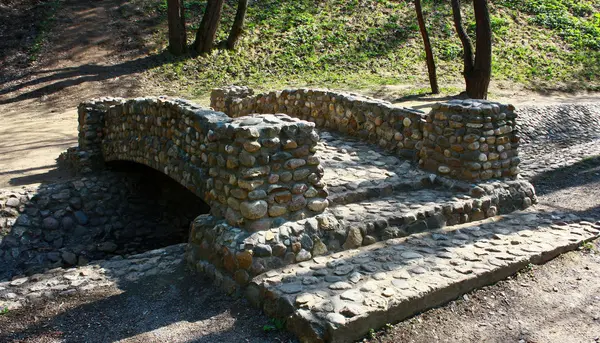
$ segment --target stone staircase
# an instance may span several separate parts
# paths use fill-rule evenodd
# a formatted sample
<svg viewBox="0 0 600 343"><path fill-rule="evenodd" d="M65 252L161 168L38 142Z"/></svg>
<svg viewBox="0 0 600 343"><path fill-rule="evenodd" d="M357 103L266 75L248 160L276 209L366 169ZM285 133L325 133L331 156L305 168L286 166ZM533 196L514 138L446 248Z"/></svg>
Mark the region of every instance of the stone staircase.
<svg viewBox="0 0 600 343"><path fill-rule="evenodd" d="M390 240L321 257L273 270L254 278L244 294L256 306L260 307L270 316L286 319L286 327L295 333L302 342L348 342L361 338L371 329L402 320L424 310L441 305L473 289L502 280L532 263L543 263L590 240L600 237L600 222L592 223L569 216L562 219L551 214L522 211L476 223L465 224Z"/></svg>

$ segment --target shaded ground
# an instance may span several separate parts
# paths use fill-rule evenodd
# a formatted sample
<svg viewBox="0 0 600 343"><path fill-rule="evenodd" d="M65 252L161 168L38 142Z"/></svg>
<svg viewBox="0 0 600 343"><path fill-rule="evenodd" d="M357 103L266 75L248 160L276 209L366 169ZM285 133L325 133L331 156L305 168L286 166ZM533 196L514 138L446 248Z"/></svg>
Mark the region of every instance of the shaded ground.
<svg viewBox="0 0 600 343"><path fill-rule="evenodd" d="M596 156L582 161L569 167L558 170L554 172L542 174L532 180L539 198L540 204L557 210L563 210L575 212L582 216L588 216L596 218L600 218L600 204L597 197L600 193L600 156Z"/></svg>
<svg viewBox="0 0 600 343"><path fill-rule="evenodd" d="M38 306L34 309L19 310L0 316L0 336L10 342L34 342L38 343L57 342L137 342L141 343L162 342L280 342L292 340L285 331L269 332L264 331L262 326L271 324L268 318L258 310L253 308L244 300L234 300L212 286L200 277L186 273L181 268L170 275L163 275L147 278L135 283L120 285L120 289L113 288L83 296L79 295L61 298Z"/></svg>

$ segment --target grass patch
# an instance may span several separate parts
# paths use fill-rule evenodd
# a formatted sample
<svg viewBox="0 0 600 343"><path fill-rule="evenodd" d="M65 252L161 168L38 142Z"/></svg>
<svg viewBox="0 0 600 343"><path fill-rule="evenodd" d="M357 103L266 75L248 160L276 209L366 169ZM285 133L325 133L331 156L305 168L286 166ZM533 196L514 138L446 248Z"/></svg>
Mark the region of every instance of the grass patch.
<svg viewBox="0 0 600 343"><path fill-rule="evenodd" d="M285 327L285 321L280 319L276 319L272 318L269 322L268 324L264 324L262 328L264 332L271 332L283 330Z"/></svg>
<svg viewBox="0 0 600 343"><path fill-rule="evenodd" d="M211 88L228 84L248 85L260 90L293 86L318 86L359 89L392 84L428 84L425 59L412 2L384 0L301 0L290 2L266 0L249 4L245 32L236 51L217 50L206 56L194 58L174 58L149 72L160 81L170 83L179 95L205 96ZM490 10L494 49L492 79L521 85L534 90L598 90L600 86L600 0L498 0L490 3ZM423 5L436 59L440 86L462 83L462 49L454 31L450 5L445 2L425 0ZM132 4L147 15L163 18L149 41L157 54L167 47L166 0L132 0ZM186 1L189 41L191 42L205 5L202 0ZM226 39L235 14L237 1L226 1L223 18L217 36L217 42ZM463 13L468 34L474 37L475 23L471 5L464 4Z"/></svg>

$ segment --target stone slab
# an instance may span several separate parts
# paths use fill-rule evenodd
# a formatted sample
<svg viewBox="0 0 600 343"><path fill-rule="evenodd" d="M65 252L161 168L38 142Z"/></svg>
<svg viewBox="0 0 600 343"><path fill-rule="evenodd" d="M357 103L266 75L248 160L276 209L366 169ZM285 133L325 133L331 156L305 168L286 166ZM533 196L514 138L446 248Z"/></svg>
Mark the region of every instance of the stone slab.
<svg viewBox="0 0 600 343"><path fill-rule="evenodd" d="M253 304L262 308L268 315L286 319L286 327L296 334L302 342L346 342L359 339L371 329L402 320L419 312L445 303L471 290L503 279L532 263L543 263L590 240L600 237L600 222L593 223L579 220L568 222L550 214L522 211L483 222L393 239L357 249L350 250L275 270L254 278L246 291L246 296Z"/></svg>
<svg viewBox="0 0 600 343"><path fill-rule="evenodd" d="M417 165L395 154L388 152L374 144L362 141L356 138L329 131L320 130L320 141L317 145L317 154L325 171L322 181L326 183L329 191L329 202L335 204L347 204L362 199L388 195L394 192L422 189L431 186L430 173L419 169Z"/></svg>

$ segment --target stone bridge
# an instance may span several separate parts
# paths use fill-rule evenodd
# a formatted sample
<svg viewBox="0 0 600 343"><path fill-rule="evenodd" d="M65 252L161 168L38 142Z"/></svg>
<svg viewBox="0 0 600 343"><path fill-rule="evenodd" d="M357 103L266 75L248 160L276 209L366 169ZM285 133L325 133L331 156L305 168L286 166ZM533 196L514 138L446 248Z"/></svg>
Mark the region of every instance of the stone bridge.
<svg viewBox="0 0 600 343"><path fill-rule="evenodd" d="M288 90L255 95L245 86L213 90L210 104L221 113L186 101L162 97L130 99L104 98L82 103L79 107L79 148L75 160L79 169L93 169L111 161L133 161L153 168L171 177L208 203L215 218L225 218L229 225L251 231L264 230L279 226L288 220L296 221L322 213L329 205L328 194L323 179L325 171L317 154L318 135L316 128L341 133L380 147L393 155L418 160L420 167L447 177L472 181L511 177L518 175L518 138L513 107L485 101L460 100L436 105L428 115L420 111L398 107L377 99L319 90ZM287 113L283 114L258 114L254 113Z"/></svg>
<svg viewBox="0 0 600 343"><path fill-rule="evenodd" d="M423 304L393 300L411 286L407 280L452 268L436 269L448 260L457 261L455 272L443 274L453 282L499 266L512 257L505 254L491 267L474 264L471 269L462 266L482 259L465 251L472 237L479 247L485 247L494 228L486 224L451 231L444 227L481 221L530 206L537 199L531 183L519 178L518 129L513 106L478 100L456 100L434 105L430 113L395 106L387 102L366 97L323 90L298 89L258 94L243 86L213 90L210 110L183 100L163 97L130 99L107 98L88 101L79 106L79 148L71 149L65 158L81 171L100 169L109 161L130 161L153 168L177 181L210 206L210 213L197 216L191 224L184 257L190 269L206 274L229 294L245 294L249 301L270 315L287 319L287 327L298 334L302 341L348 341L391 318L402 318L426 307L457 296L450 292ZM511 231L502 227L495 232L496 241Z"/></svg>
<svg viewBox="0 0 600 343"><path fill-rule="evenodd" d="M183 100L163 97L130 99L104 98L82 103L79 107L79 147L68 155L79 171L96 169L111 161L131 161L154 168L177 181L206 202L211 208L209 215L200 215L191 225L187 254L188 261L195 268L220 280L229 280L225 287L230 291L246 286L251 279L269 270L331 252L353 249L380 241L457 224L480 220L528 206L535 202L534 188L526 181L517 179L519 158L517 152L519 140L513 106L484 101L458 100L435 105L430 113L399 107L377 99L322 90L288 90L255 95L245 86L213 90L211 107L224 112L207 109Z"/></svg>

